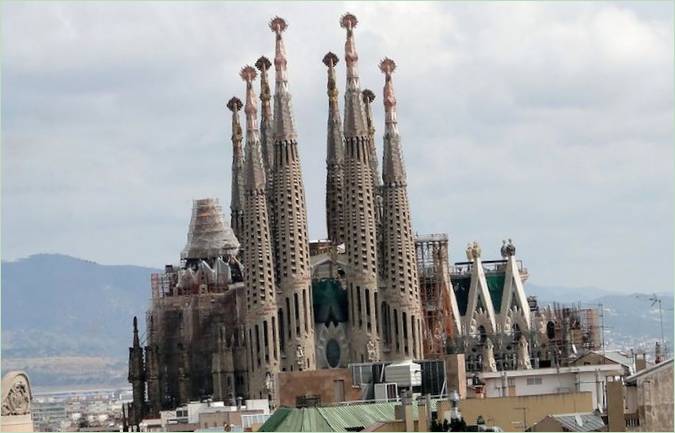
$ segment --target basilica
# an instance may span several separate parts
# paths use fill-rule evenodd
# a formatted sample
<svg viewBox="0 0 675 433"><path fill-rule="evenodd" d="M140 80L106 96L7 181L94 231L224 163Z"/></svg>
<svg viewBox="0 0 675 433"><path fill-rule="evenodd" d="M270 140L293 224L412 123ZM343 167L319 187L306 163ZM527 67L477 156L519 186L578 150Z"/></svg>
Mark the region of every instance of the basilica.
<svg viewBox="0 0 675 433"><path fill-rule="evenodd" d="M299 372L347 367L351 364L433 359L448 353L464 353L467 372L527 369L564 364L580 348L592 349L600 345L590 317L564 307L539 308L535 299L527 297L523 286L528 274L511 240L502 243L500 260L484 260L478 242L466 246L466 261L449 263L447 234L415 235L402 150L406 139L399 134L394 81L396 62L386 57L378 63L382 73L383 153L380 160L376 152L375 93L361 87L356 39L357 17L348 13L338 20L346 35L342 59L329 51L322 60L327 72L326 213L327 239L312 242L308 237L306 201L300 156L303 141L296 132L284 39L287 23L277 16L269 24L275 47L273 60L263 57L240 70L244 98L232 97L227 104L231 114L232 176L229 225L217 199L194 200L186 244L178 264L166 266L164 272L151 276L152 298L146 317L146 334L141 336L135 319L128 375L134 389L131 420L206 397L232 404L239 398L268 398L272 403L278 399L277 375L281 372ZM341 65L347 77L342 99L335 78Z"/></svg>

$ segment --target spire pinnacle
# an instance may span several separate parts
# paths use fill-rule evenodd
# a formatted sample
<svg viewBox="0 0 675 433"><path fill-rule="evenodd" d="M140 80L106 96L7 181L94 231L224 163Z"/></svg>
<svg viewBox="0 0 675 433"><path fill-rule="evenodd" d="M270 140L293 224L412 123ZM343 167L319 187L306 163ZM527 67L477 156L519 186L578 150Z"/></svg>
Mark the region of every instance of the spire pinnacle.
<svg viewBox="0 0 675 433"><path fill-rule="evenodd" d="M366 122L358 75L358 56L355 45L353 30L356 26L358 22L357 18L351 13L344 14L340 21L341 27L347 30L344 56L347 67L347 78L345 98L344 132L345 138L354 137L367 137L368 132L365 124Z"/></svg>
<svg viewBox="0 0 675 433"><path fill-rule="evenodd" d="M268 81L268 76L267 72L272 65L269 59L262 55L255 63L256 68L260 71L260 89L261 111L261 117L260 132L263 160L268 183L271 181L274 154L273 149L272 124L271 93Z"/></svg>
<svg viewBox="0 0 675 433"><path fill-rule="evenodd" d="M243 106L243 105L240 99L236 97L232 97L227 103L227 107L232 113L232 140L235 147L239 144L240 145L243 136L239 118L239 112Z"/></svg>
<svg viewBox="0 0 675 433"><path fill-rule="evenodd" d="M396 68L396 64L391 58L385 58L380 63L379 68L385 75L385 83L383 91L383 99L385 110L385 121L387 125L396 123L396 101L392 81L392 74Z"/></svg>
<svg viewBox="0 0 675 433"><path fill-rule="evenodd" d="M256 72L254 68L247 65L240 71L240 76L246 83L246 101L244 110L246 114L246 123L247 131L257 130L257 121L256 117L257 113L257 104L254 91L252 86L252 82L256 77Z"/></svg>
<svg viewBox="0 0 675 433"><path fill-rule="evenodd" d="M277 16L271 20L270 25L269 23L270 28L276 35L275 56L274 61L276 72L276 82L286 82L287 80L286 74L287 62L285 47L283 42L282 33L287 29L287 22L282 18Z"/></svg>
<svg viewBox="0 0 675 433"><path fill-rule="evenodd" d="M358 77L358 72L357 68L358 56L355 45L353 33L353 29L357 26L358 20L352 13L347 13L340 19L340 25L347 30L347 38L345 44L345 59L347 66L347 77L357 79Z"/></svg>
<svg viewBox="0 0 675 433"><path fill-rule="evenodd" d="M275 84L273 134L275 143L281 140L289 141L296 139L291 101L291 96L288 91L287 62L286 52L282 37L282 33L287 29L287 22L282 18L276 17L271 20L270 25L271 30L276 34L275 53L274 63L276 72L275 77Z"/></svg>
<svg viewBox="0 0 675 433"><path fill-rule="evenodd" d="M267 100L268 102L271 98L271 94L267 78L267 72L271 66L270 60L266 56L262 56L255 62L255 67L260 71L261 85L261 93L260 97L263 101Z"/></svg>
<svg viewBox="0 0 675 433"><path fill-rule="evenodd" d="M323 57L323 62L328 68L328 80L327 84L328 94L330 100L337 100L338 93L336 83L335 71L335 67L339 61L338 56L331 52L329 52Z"/></svg>

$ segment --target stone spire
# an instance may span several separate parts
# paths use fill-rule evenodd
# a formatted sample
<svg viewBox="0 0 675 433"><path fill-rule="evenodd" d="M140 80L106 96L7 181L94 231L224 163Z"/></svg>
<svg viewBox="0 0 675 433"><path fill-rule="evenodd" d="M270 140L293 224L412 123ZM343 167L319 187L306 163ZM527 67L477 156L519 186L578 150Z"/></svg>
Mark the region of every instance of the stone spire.
<svg viewBox="0 0 675 433"><path fill-rule="evenodd" d="M244 191L244 181L243 177L244 171L244 156L242 146L243 135L239 117L239 112L244 104L238 98L234 97L228 101L227 106L232 112L232 135L231 137L233 149L231 192L231 200L230 204L231 214L231 218L230 225L237 239L242 239L243 233L243 223L244 217L243 213Z"/></svg>
<svg viewBox="0 0 675 433"><path fill-rule="evenodd" d="M382 293L385 322L382 327L390 333L383 339L389 360L418 359L422 357L422 317L416 259L415 240L412 231L404 165L402 160L400 138L396 121L396 103L392 81L392 74L396 66L393 60L386 58L380 63L380 69L386 75L383 96L385 111L384 155L383 160L383 211L382 228L383 250L382 265L385 288Z"/></svg>
<svg viewBox="0 0 675 433"><path fill-rule="evenodd" d="M242 69L240 76L246 83L246 149L244 218L244 278L246 290L246 320L245 332L249 378L249 390L251 398L262 398L267 397L274 401L278 398L274 384L279 367L277 312L277 307L273 276L273 267L268 222L265 176L257 120L256 98L252 85L257 73L253 67L247 66Z"/></svg>
<svg viewBox="0 0 675 433"><path fill-rule="evenodd" d="M273 203L273 180L274 150L273 117L271 103L272 96L268 80L268 71L273 65L267 57L261 56L256 62L255 66L260 72L260 84L261 116L260 134L263 163L266 177L266 191L268 215L268 221L271 237L272 251L276 251L274 231L276 226L275 223L275 215Z"/></svg>
<svg viewBox="0 0 675 433"><path fill-rule="evenodd" d="M129 368L128 381L132 384L133 408L133 419L130 420L132 425L138 425L143 418L145 406L145 372L143 354L143 348L141 347L138 332L137 319L134 315L133 322L133 340L132 347L129 348Z"/></svg>
<svg viewBox="0 0 675 433"><path fill-rule="evenodd" d="M291 96L288 90L287 67L287 60L285 46L283 41L282 34L286 29L287 25L284 19L276 16L270 23L270 28L276 34L274 65L275 69L274 119L273 124L275 141L284 140L291 140L296 138L291 101Z"/></svg>
<svg viewBox="0 0 675 433"><path fill-rule="evenodd" d="M373 188L375 208L376 237L377 239L378 257L382 257L383 252L382 225L383 206L382 189L382 183L378 168L377 156L375 140L375 132L374 119L372 111L372 104L375 99L375 95L370 89L364 89L362 93L362 97L365 109L366 121L368 132L368 145L370 172ZM378 273L382 276L381 260L378 264Z"/></svg>
<svg viewBox="0 0 675 433"><path fill-rule="evenodd" d="M343 189L344 167L344 137L343 137L341 116L339 111L338 92L336 84L335 67L338 62L338 58L334 53L330 52L323 57L323 62L328 68L327 92L329 101L329 109L327 127L327 156L326 163L327 167L326 190L326 215L328 237L336 246L344 242Z"/></svg>
<svg viewBox="0 0 675 433"><path fill-rule="evenodd" d="M351 362L376 361L380 359L378 310L377 249L375 211L375 198L371 176L369 157L370 153L368 145L369 140L358 76L358 56L355 45L353 31L358 21L354 15L348 13L341 18L340 25L348 31L345 46L345 58L347 66L347 82L345 98L344 133L345 138L344 179L345 250L348 258L348 266L346 274L346 286L348 294L350 331L351 335Z"/></svg>
<svg viewBox="0 0 675 433"><path fill-rule="evenodd" d="M261 56L255 63L256 68L260 71L260 89L261 111L261 117L260 132L263 160L266 175L269 183L270 185L273 163L273 127L272 123L273 119L272 114L271 100L272 96L268 80L268 71L272 64L267 57Z"/></svg>
<svg viewBox="0 0 675 433"><path fill-rule="evenodd" d="M280 348L283 354L281 367L286 370L312 370L316 367L311 287L311 273L304 184L302 177L297 138L294 125L291 96L288 91L287 60L282 33L288 27L283 18L275 17L269 24L276 37L276 45L274 63L275 67L274 122L274 168L273 172L274 210L274 261L278 294L280 331L281 335Z"/></svg>
<svg viewBox="0 0 675 433"><path fill-rule="evenodd" d="M400 137L398 129L396 113L396 100L393 87L392 78L392 74L396 67L395 62L389 58L385 58L380 64L380 69L385 75L385 83L383 91L383 100L385 111L385 148L383 158L383 178L385 185L397 182L406 184L406 176L401 153Z"/></svg>

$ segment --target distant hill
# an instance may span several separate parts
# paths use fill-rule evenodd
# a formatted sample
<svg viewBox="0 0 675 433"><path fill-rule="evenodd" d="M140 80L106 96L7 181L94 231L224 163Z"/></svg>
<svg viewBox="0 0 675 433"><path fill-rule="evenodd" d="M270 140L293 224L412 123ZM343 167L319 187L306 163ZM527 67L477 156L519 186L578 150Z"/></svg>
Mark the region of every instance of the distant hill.
<svg viewBox="0 0 675 433"><path fill-rule="evenodd" d="M33 379L34 386L74 385L119 383L126 381L126 365L131 337L131 322L134 315L139 316L139 325L143 328L150 299L150 274L160 270L135 266L111 266L57 254L37 254L21 260L2 263L2 369L26 369ZM642 344L651 349L659 334L658 313L647 300L605 290L585 288L543 287L528 283L525 288L528 295L536 295L542 304L547 301L601 303L605 306L606 343L617 347ZM665 294L663 298L664 334L673 338L673 294Z"/></svg>
<svg viewBox="0 0 675 433"><path fill-rule="evenodd" d="M21 260L10 262L2 261L2 349L3 367L17 368L13 360L22 359L24 363L19 365L30 369L32 364L41 365L45 363L30 360L54 357L90 357L93 362L82 365L97 365L100 360L114 364L126 359L131 338L131 324L133 315L138 315L140 324L144 324L144 314L149 304L150 292L150 275L156 269L134 266L109 266L58 254L37 254ZM35 370L33 375L51 382L41 371ZM57 383L61 384L64 378L58 378ZM54 380L59 375L56 370Z"/></svg>

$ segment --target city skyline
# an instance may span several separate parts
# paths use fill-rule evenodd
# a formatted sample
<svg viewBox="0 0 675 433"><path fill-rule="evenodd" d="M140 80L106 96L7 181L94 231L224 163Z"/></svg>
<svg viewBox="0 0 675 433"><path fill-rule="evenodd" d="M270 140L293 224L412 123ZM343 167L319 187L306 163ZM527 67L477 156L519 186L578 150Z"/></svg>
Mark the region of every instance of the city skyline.
<svg viewBox="0 0 675 433"><path fill-rule="evenodd" d="M327 51L342 52L343 36L336 20L349 9L363 24L357 37L362 87L375 91L376 144L381 158L384 127L379 60L387 56L395 58L399 118L414 231L449 233L451 261L463 261L466 242L479 240L486 258L498 258L501 239L512 237L537 284L561 286L590 286L627 291L671 291L673 249L672 92L672 4L534 4L502 5L428 4L408 10L403 4L331 4L324 6L265 4L250 5L213 3L200 5L57 5L3 5L3 36L6 41L3 74L3 257L9 260L40 252L58 252L111 264L123 263L158 267L178 261L175 252L183 246L192 198L216 197L229 208L231 155L229 110L224 105L233 95L243 99L238 70L262 55L272 56L266 22L282 11L289 24L285 37L308 209L310 238L325 238L324 191L326 132L325 66L320 62ZM652 258L636 272L631 255L650 250ZM344 92L344 64L337 65L341 105ZM114 27L101 20L109 14Z"/></svg>

